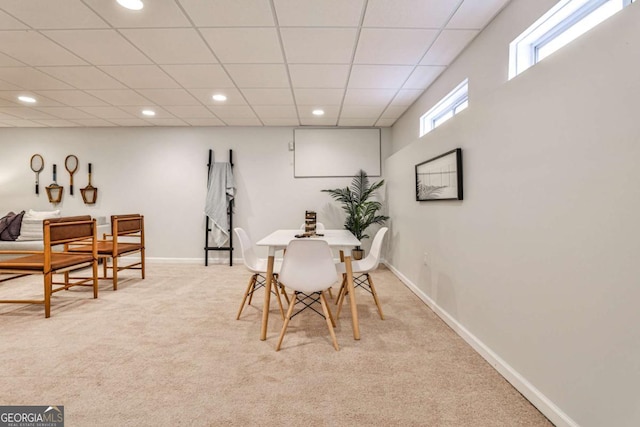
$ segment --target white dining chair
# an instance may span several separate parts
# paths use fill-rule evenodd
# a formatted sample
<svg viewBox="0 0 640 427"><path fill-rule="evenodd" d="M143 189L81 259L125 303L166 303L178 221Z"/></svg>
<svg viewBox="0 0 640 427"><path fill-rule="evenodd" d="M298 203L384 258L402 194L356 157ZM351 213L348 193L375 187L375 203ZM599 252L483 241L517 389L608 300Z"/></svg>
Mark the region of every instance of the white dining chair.
<svg viewBox="0 0 640 427"><path fill-rule="evenodd" d="M383 240L388 228L382 226L374 237L371 248L368 255L362 260L352 261L352 270L354 277L354 288L361 287L371 293L373 297L381 319L384 320L384 316L382 310L376 290L370 272L376 270L379 264ZM337 264L337 268L338 272L343 274L343 279L336 303L338 306L337 316L339 316L345 296L348 291L346 285L346 279L344 275L346 272L345 264L342 262Z"/></svg>
<svg viewBox="0 0 640 427"><path fill-rule="evenodd" d="M250 279L242 300L236 319L239 320L245 305L250 305L252 300L253 294L256 290L265 286L267 269L267 259L258 257L255 253L251 239L245 230L239 227L233 228L239 241L245 267L253 274ZM273 288L272 292L276 294L282 318L284 318L284 311L280 295L280 291L277 278L281 265L281 261L275 260L273 269L274 277L271 283ZM285 292L285 299L287 297Z"/></svg>
<svg viewBox="0 0 640 427"><path fill-rule="evenodd" d="M277 345L276 351L280 350L282 342L291 318L307 308L311 309L325 318L335 349L339 350L334 330L335 322L323 292L337 281L338 276L331 249L325 240L313 240L303 239L290 242L285 253L278 280L293 292ZM293 310L299 301L305 306L293 315ZM320 301L323 313L316 310L312 305Z"/></svg>

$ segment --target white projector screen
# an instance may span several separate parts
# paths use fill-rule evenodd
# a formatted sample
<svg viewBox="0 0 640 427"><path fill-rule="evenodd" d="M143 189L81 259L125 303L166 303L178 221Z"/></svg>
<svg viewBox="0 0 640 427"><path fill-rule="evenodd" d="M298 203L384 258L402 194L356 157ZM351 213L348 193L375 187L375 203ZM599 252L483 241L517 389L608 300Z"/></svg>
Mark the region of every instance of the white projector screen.
<svg viewBox="0 0 640 427"><path fill-rule="evenodd" d="M338 128L334 129L319 128L311 129L294 129L294 177L298 178L311 177L353 177L361 168L370 176L381 176L381 133L380 129L371 128L363 129Z"/></svg>

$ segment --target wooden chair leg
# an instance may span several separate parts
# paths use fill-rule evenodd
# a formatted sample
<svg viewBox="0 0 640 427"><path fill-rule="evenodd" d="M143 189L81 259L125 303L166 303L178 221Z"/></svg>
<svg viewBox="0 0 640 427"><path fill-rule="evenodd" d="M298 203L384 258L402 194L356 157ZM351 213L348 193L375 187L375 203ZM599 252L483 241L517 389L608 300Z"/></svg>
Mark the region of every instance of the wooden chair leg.
<svg viewBox="0 0 640 427"><path fill-rule="evenodd" d="M248 296L253 292L256 279L256 275L253 275L250 279L242 300L242 301L237 314L236 320L239 320L240 317L242 312L245 305L245 302Z"/></svg>
<svg viewBox="0 0 640 427"><path fill-rule="evenodd" d="M290 300L290 304L287 313L285 317L284 322L276 348L276 351L279 351L291 317L294 308L297 301L297 292L294 291Z"/></svg>
<svg viewBox="0 0 640 427"><path fill-rule="evenodd" d="M278 303L282 318L283 318L284 321L285 315L285 314L280 294L279 289L279 285L277 281L275 281L271 280L271 284L276 295Z"/></svg>
<svg viewBox="0 0 640 427"><path fill-rule="evenodd" d="M97 260L94 260L92 264L92 271L93 275L92 279L93 285L92 283L94 299L98 299L98 265Z"/></svg>
<svg viewBox="0 0 640 427"><path fill-rule="evenodd" d="M52 273L51 272L44 274L44 298L45 318L50 318L51 306L52 282Z"/></svg>
<svg viewBox="0 0 640 427"><path fill-rule="evenodd" d="M376 305L381 319L384 320L384 316L382 310L377 293L375 289L373 281L370 275L367 272L366 276L368 284L370 288Z"/></svg>
<svg viewBox="0 0 640 427"><path fill-rule="evenodd" d="M112 258L112 262L113 290L117 290L118 280L118 263L117 259L119 257L115 256Z"/></svg>
<svg viewBox="0 0 640 427"><path fill-rule="evenodd" d="M325 297L324 292L320 292L320 298L322 307L325 317L326 322L332 339L335 350L338 352L339 348L334 330L334 325L332 325L333 318L332 317Z"/></svg>
<svg viewBox="0 0 640 427"><path fill-rule="evenodd" d="M247 305L251 305L252 301L253 293L254 290L255 292L255 284L257 283L258 275L259 274L254 274L252 277L253 283L253 287L252 291L249 295L249 300L247 304Z"/></svg>
<svg viewBox="0 0 640 427"><path fill-rule="evenodd" d="M343 280L342 278L341 286L338 293L335 304L337 305L342 295L346 288L346 276L343 275Z"/></svg>
<svg viewBox="0 0 640 427"><path fill-rule="evenodd" d="M338 317L339 318L343 303L344 303L344 299L348 292L346 285L346 279L344 279L343 282L339 295L338 299L336 303L338 306L336 317Z"/></svg>
<svg viewBox="0 0 640 427"><path fill-rule="evenodd" d="M145 279L145 250L143 247L140 253L141 255L141 278L144 279Z"/></svg>

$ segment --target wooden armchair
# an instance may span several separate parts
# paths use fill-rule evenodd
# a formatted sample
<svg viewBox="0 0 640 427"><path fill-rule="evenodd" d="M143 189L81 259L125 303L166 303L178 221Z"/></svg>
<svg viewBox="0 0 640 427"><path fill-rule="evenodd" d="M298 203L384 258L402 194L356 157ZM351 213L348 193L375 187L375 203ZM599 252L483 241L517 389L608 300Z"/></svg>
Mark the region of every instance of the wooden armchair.
<svg viewBox="0 0 640 427"><path fill-rule="evenodd" d="M145 249L144 226L144 217L139 214L129 214L125 215L115 215L111 216L111 235L104 234L103 239L97 242L97 256L103 260L103 279L108 279L108 270L112 269L112 276L113 290L117 290L118 282L118 272L127 269L134 269L141 270L141 278L145 279ZM120 265L119 258L139 253L140 259L124 265ZM89 252L89 247L81 245L74 245L70 250L76 252Z"/></svg>
<svg viewBox="0 0 640 427"><path fill-rule="evenodd" d="M0 251L1 254L15 255L16 257L0 261L0 283L28 275L42 274L44 278L44 300L0 300L1 303L44 304L46 318L50 317L52 293L62 290L66 290L73 286L93 286L93 298L98 298L97 249L96 222L89 216L78 216L43 220L44 247L42 251ZM92 276L88 278L70 279L68 272L92 266ZM81 253L68 251L68 244L83 241L88 251ZM53 282L54 274L64 274L64 282Z"/></svg>

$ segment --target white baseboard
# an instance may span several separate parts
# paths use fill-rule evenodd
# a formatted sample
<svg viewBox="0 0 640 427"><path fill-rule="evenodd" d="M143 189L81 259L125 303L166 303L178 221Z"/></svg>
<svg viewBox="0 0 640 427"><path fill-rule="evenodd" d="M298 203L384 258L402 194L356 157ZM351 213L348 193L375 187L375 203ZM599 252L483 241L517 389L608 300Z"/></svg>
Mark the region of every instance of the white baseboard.
<svg viewBox="0 0 640 427"><path fill-rule="evenodd" d="M385 260L385 265L417 296L427 305L455 332L462 338L526 398L556 426L569 427L578 427L580 426L543 394L525 378L456 320L398 270Z"/></svg>
<svg viewBox="0 0 640 427"><path fill-rule="evenodd" d="M152 257L146 257L146 262L156 264L200 264L204 266L204 257L196 258L174 258ZM229 265L229 258L213 258L209 257L209 265ZM243 261L240 257L239 259L233 258L233 265L243 265Z"/></svg>

